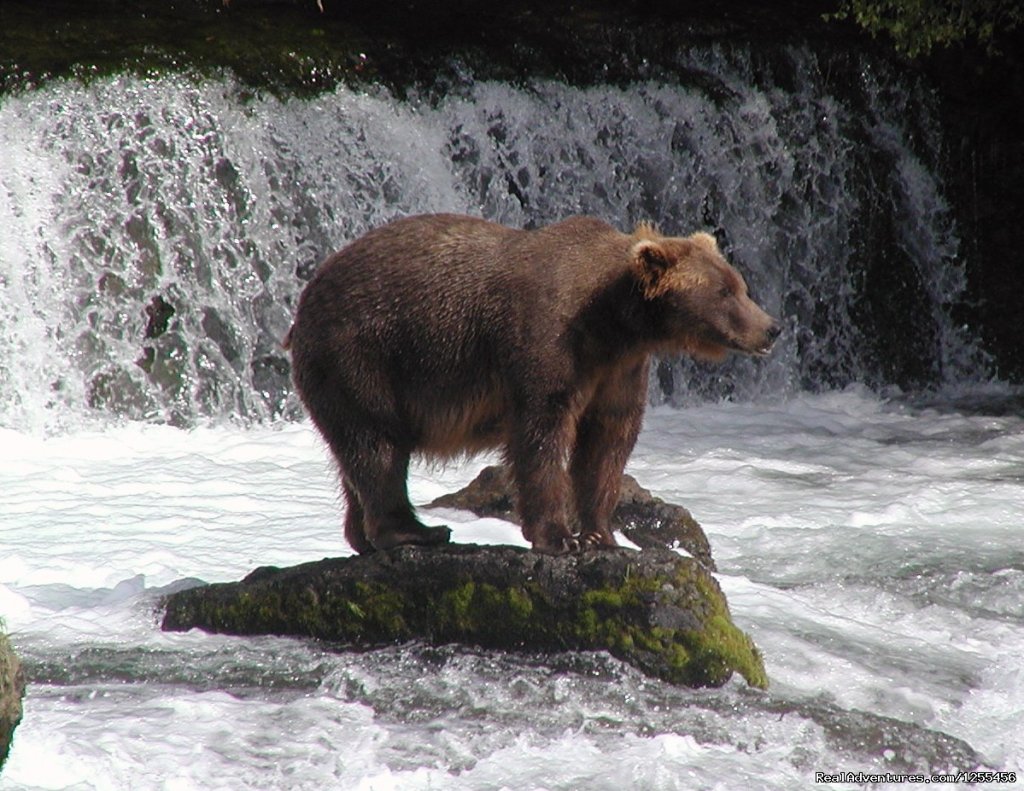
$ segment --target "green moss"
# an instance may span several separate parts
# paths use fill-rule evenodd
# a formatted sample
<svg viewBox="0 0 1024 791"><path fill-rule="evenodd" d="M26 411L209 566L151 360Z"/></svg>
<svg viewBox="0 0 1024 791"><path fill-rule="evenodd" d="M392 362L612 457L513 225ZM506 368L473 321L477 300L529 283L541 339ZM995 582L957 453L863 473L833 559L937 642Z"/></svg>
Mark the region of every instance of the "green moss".
<svg viewBox="0 0 1024 791"><path fill-rule="evenodd" d="M768 682L762 659L751 639L733 624L723 595L692 567L683 566L672 580L629 577L619 586L588 591L583 596L573 632L583 646L607 649L613 654L667 680L695 686L721 685L735 670L753 687L767 688ZM697 629L675 629L644 624L644 605L657 596L665 597L703 621Z"/></svg>
<svg viewBox="0 0 1024 791"><path fill-rule="evenodd" d="M601 589L599 590L589 591L583 595L584 604L590 607L597 608L621 609L625 604L625 599L621 590L607 590Z"/></svg>
<svg viewBox="0 0 1024 791"><path fill-rule="evenodd" d="M705 624L701 640L697 641L695 655L698 660L719 661L738 672L746 680L749 685L761 689L767 689L769 683L762 656L749 636L736 627L726 615L715 615Z"/></svg>
<svg viewBox="0 0 1024 791"><path fill-rule="evenodd" d="M476 592L476 585L471 580L460 587L444 591L437 604L437 618L442 628L451 629L469 633L474 632L474 626L478 620L471 611L473 598Z"/></svg>
<svg viewBox="0 0 1024 791"><path fill-rule="evenodd" d="M515 621L528 622L532 616L534 611L533 599L525 590L514 587L507 590L506 597L509 612Z"/></svg>
<svg viewBox="0 0 1024 791"><path fill-rule="evenodd" d="M444 591L432 606L434 620L440 634L480 640L485 643L499 641L515 643L530 641L535 642L546 633L543 613L538 613L539 591L528 591L520 587L500 588L492 584L469 581L460 586Z"/></svg>
<svg viewBox="0 0 1024 791"><path fill-rule="evenodd" d="M283 634L305 634L329 640L354 641L369 638L379 641L408 639L413 634L405 619L407 604L399 593L382 585L373 585L359 582L347 595L321 593L311 587L287 591L270 586L238 591L235 596L213 597L196 597L188 608L195 611L186 615L181 620L207 623L231 633L246 634L272 633Z"/></svg>
<svg viewBox="0 0 1024 791"><path fill-rule="evenodd" d="M344 599L339 602L340 606L330 608L332 618L344 625L346 631L350 630L354 636L360 636L368 631L372 634L382 634L388 639L394 640L407 639L412 633L406 621L405 614L408 605L398 593L382 584L356 583L356 595L351 599Z"/></svg>
<svg viewBox="0 0 1024 791"><path fill-rule="evenodd" d="M4 632L5 626L0 618L0 768L4 763L8 754L14 730L22 718L22 697L24 693L24 677L20 662L14 653L7 636Z"/></svg>
<svg viewBox="0 0 1024 791"><path fill-rule="evenodd" d="M713 591L704 579L696 578L693 583L713 609L705 622L703 629L692 642L695 655L702 661L709 663L719 661L740 673L749 685L761 689L767 689L769 683L762 656L750 637L740 630L732 621L723 595L717 589Z"/></svg>

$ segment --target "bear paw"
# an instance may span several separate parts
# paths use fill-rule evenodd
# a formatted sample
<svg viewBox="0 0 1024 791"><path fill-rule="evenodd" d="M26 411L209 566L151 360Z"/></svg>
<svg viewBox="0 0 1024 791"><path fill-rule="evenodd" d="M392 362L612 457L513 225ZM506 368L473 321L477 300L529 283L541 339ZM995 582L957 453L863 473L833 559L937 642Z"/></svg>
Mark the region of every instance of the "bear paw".
<svg viewBox="0 0 1024 791"><path fill-rule="evenodd" d="M372 542L375 549L380 550L390 549L399 546L409 545L432 546L449 543L451 538L451 529L446 526L429 526L421 525L414 528L407 528L389 531L376 537Z"/></svg>
<svg viewBox="0 0 1024 791"><path fill-rule="evenodd" d="M545 554L554 555L561 555L579 552L581 548L580 542L574 537L570 536L566 536L543 541L534 541L532 545L533 551Z"/></svg>

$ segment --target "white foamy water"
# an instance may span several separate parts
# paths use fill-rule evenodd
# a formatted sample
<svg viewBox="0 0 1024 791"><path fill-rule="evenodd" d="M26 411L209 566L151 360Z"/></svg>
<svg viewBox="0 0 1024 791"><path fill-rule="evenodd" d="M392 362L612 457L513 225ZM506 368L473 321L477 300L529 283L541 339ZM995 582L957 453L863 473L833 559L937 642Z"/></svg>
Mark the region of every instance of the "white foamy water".
<svg viewBox="0 0 1024 791"><path fill-rule="evenodd" d="M3 789L578 789L803 788L813 786L815 771L928 772L986 767L1024 774L1024 550L1019 533L1024 504L1024 418L887 402L866 391L852 390L765 404L728 404L651 411L629 470L656 494L689 507L708 532L734 618L762 647L772 685L767 693L751 692L737 679L721 690L688 691L653 680L599 653L546 658L414 645L348 655L310 641L160 633L154 606L163 588L184 579L235 580L260 564L286 565L344 553L336 485L323 450L308 424L183 429L141 424L44 438L6 429L1 436L0 607L33 679L2 785ZM457 541L523 543L514 526L448 511L425 518L452 524ZM417 468L410 483L414 501L421 504L470 480L480 462L443 470Z"/></svg>

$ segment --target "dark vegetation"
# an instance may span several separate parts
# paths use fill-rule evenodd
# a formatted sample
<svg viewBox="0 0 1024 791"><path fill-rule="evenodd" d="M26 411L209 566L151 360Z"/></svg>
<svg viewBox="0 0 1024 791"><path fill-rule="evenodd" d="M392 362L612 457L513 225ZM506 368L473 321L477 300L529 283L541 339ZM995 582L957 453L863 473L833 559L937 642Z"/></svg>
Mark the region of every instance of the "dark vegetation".
<svg viewBox="0 0 1024 791"><path fill-rule="evenodd" d="M839 11L825 17L838 20L852 20L874 36L881 33L890 38L895 48L911 57L928 54L937 49L969 43L983 45L989 54L999 54L1006 35L1024 23L1024 6L1015 0L879 0L841 0Z"/></svg>

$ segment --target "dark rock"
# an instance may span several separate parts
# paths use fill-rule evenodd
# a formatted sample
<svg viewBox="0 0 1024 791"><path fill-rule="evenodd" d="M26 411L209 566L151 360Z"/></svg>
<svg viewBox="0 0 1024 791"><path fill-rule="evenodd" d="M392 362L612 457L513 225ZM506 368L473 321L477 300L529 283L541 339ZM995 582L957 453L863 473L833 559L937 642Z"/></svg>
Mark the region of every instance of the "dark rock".
<svg viewBox="0 0 1024 791"><path fill-rule="evenodd" d="M716 570L708 540L700 525L685 508L664 502L645 489L630 475L624 473L619 502L612 516L612 528L643 549L658 548L683 549L711 570ZM473 481L458 492L440 496L426 507L467 510L480 517L494 517L520 524L514 501L514 488L508 467L498 465L485 467Z"/></svg>
<svg viewBox="0 0 1024 791"><path fill-rule="evenodd" d="M480 517L495 517L519 524L519 518L515 508L513 489L509 469L502 465L486 466L466 487L457 492L440 496L429 504L427 508L449 508L469 511Z"/></svg>
<svg viewBox="0 0 1024 791"><path fill-rule="evenodd" d="M770 716L779 719L794 717L812 722L820 729L829 748L840 755L860 755L873 760L889 751L886 760L886 771L912 774L951 773L961 771L982 770L985 765L982 756L964 740L913 722L908 722L875 713L846 708L819 697L796 699L779 696L753 694L743 691L739 695L727 697L707 696L698 705L730 717Z"/></svg>
<svg viewBox="0 0 1024 791"><path fill-rule="evenodd" d="M0 767L2 767L7 757L15 729L22 717L22 701L26 685L24 671L5 634L0 631Z"/></svg>
<svg viewBox="0 0 1024 791"><path fill-rule="evenodd" d="M448 545L434 548L406 547L348 558L328 559L285 569L261 567L240 582L211 585L173 593L164 600L163 630L180 631L192 628L237 635L269 634L312 637L358 648L416 640L432 644L462 643L493 649L539 651L604 650L657 678L692 686L721 686L737 671L754 687L768 686L760 654L750 639L732 623L724 595L705 566L667 550L601 550L553 557L510 546Z"/></svg>
<svg viewBox="0 0 1024 791"><path fill-rule="evenodd" d="M145 307L145 313L147 317L147 325L145 331L145 339L155 339L164 334L168 329L171 319L176 313L174 306L159 295L155 295Z"/></svg>

